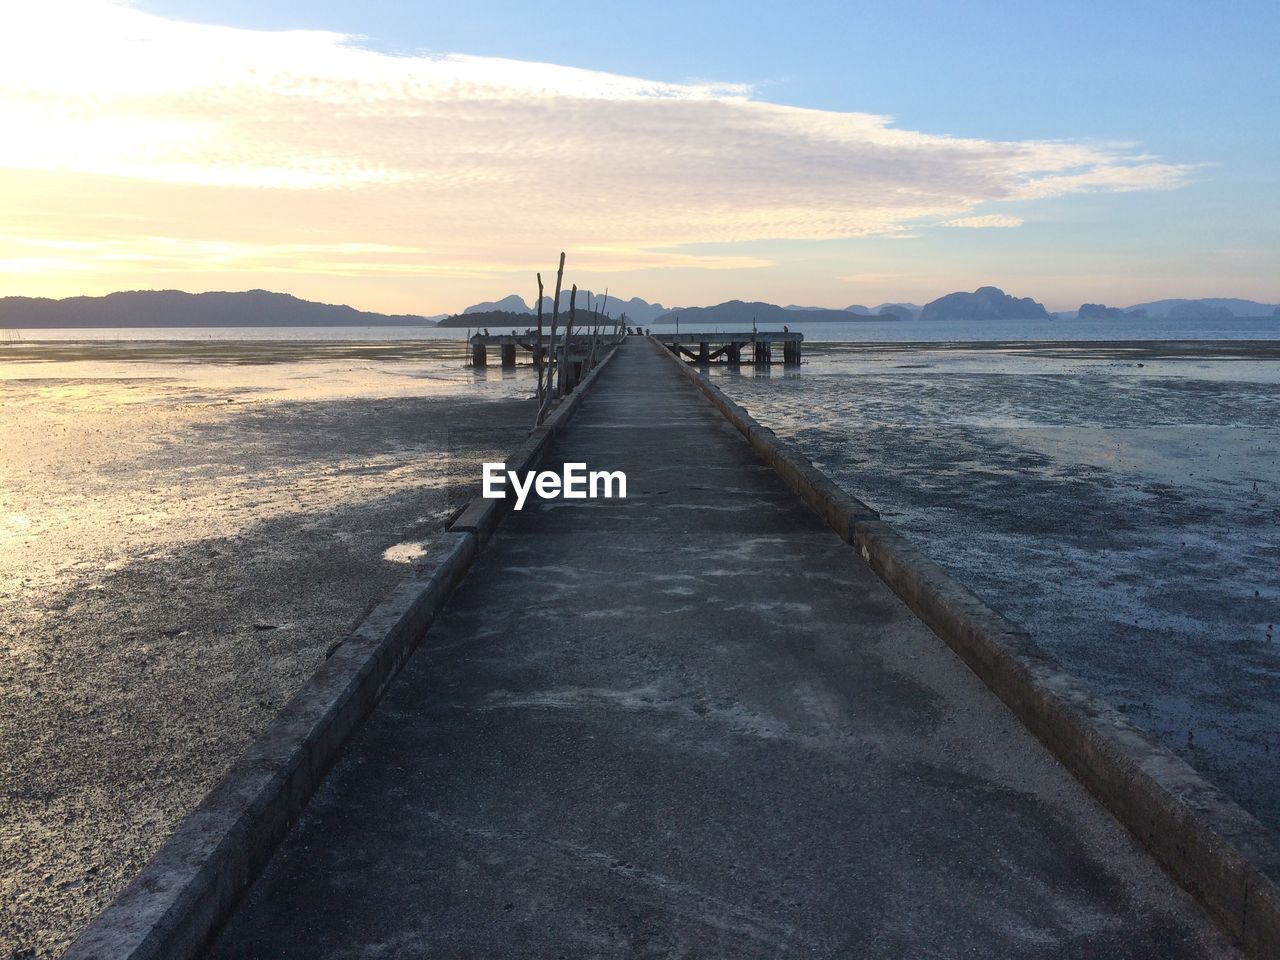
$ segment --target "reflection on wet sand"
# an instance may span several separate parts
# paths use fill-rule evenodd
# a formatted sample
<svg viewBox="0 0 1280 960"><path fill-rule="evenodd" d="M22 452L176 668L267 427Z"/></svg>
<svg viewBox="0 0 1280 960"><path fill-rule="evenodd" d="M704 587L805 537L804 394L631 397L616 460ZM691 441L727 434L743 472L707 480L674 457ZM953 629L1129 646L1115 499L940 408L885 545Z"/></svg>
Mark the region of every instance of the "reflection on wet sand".
<svg viewBox="0 0 1280 960"><path fill-rule="evenodd" d="M464 369L455 343L414 343L411 357L398 347L281 344L131 344L96 361L93 345L27 344L0 350L0 711L0 942L53 957L147 858L340 637L407 572L394 545L426 539L478 482L480 461L498 458L522 439L532 421L530 375Z"/></svg>

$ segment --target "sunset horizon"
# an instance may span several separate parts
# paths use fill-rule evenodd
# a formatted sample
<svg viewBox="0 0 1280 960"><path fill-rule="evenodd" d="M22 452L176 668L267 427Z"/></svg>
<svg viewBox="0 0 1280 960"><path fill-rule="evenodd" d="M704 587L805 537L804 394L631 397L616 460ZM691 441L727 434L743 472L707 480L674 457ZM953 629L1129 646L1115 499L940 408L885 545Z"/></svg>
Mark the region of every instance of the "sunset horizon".
<svg viewBox="0 0 1280 960"><path fill-rule="evenodd" d="M670 63L654 62L653 76L598 69L589 53L560 64L506 57L520 14L487 38L440 25L441 39L469 45L441 51L427 24L399 37L374 15L362 35L329 29L337 8L317 7L313 28L276 28L269 4L256 13L230 5L215 21L196 3L58 0L22 9L0 43L0 120L11 133L0 147L0 295L63 297L139 289L238 290L261 288L388 313L442 314L517 292L532 301L533 276L567 249L578 278L653 301L690 306L739 299L839 308L856 302L918 301L990 284L1066 311L1085 301L1125 304L1172 297L1238 297L1277 302L1275 189L1252 186L1252 168L1276 150L1275 135L1244 126L1239 133L1261 156L1245 158L1228 138L1190 144L1154 113L1083 121L1077 113L1098 106L1096 89L1072 93L1074 70L1055 68L1059 98L1039 113L997 124L929 117L930 86L943 80L978 90L991 79L907 57L895 73L911 96L857 92L884 65L868 62L779 79L719 53L726 80L672 76ZM1195 32L1191 16L1114 23L1117 32L1145 30L1152 49L1133 54L1133 76ZM1008 21L1028 49L1056 41L1048 23L1026 16ZM1200 60L1168 74L1210 76L1219 55L1202 39ZM1186 101L1187 111L1251 110L1203 99ZM1007 47L993 48L986 68L1001 76ZM908 117L891 109L896 98L916 105Z"/></svg>
<svg viewBox="0 0 1280 960"><path fill-rule="evenodd" d="M13 0L0 20L0 960L383 960L417 957L764 960L931 957L1268 960L1280 956L1280 408L1280 3L1174 0L805 0L540 0Z"/></svg>

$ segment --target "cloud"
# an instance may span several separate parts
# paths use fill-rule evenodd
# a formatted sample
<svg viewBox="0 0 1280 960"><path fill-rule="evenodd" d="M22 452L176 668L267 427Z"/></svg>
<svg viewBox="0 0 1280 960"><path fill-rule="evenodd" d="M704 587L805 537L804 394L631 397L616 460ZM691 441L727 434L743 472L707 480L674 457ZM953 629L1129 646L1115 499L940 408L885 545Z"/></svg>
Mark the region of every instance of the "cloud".
<svg viewBox="0 0 1280 960"><path fill-rule="evenodd" d="M940 225L947 227L966 228L1014 228L1022 226L1024 222L1022 218L998 214L990 214L956 218L945 221Z"/></svg>
<svg viewBox="0 0 1280 960"><path fill-rule="evenodd" d="M580 269L757 268L769 261L747 256L700 257L680 251L689 244L910 235L908 225L1011 226L1021 221L1000 215L965 216L978 205L1089 192L1176 188L1191 168L1137 153L1127 145L967 139L900 129L886 116L785 107L754 99L751 87L710 83L672 84L548 64L468 56L391 56L363 48L351 37L320 31L268 32L177 22L111 0L46 0L9 10L0 52L0 233L36 242L72 238L92 244L92 250L20 250L0 238L0 259L27 262L79 257L77 264L132 257L162 270L180 261L216 271L230 259L264 269L345 270L375 274L413 268L476 275L543 265L550 249L574 249Z"/></svg>

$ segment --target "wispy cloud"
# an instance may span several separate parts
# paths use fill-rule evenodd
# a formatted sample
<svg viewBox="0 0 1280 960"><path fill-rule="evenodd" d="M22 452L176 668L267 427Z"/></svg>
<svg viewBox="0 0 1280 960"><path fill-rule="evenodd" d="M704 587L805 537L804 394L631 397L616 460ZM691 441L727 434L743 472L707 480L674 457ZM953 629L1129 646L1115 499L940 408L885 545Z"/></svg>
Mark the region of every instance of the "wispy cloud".
<svg viewBox="0 0 1280 960"><path fill-rule="evenodd" d="M161 270L189 255L212 271L230 259L271 269L339 269L374 274L411 267L478 274L541 264L549 247L576 249L580 268L622 270L660 267L749 268L769 263L754 257L682 254L685 245L742 241L906 235L906 225L1016 226L1014 216L967 216L977 205L1087 192L1168 189L1186 181L1190 169L1117 145L966 139L900 129L886 116L804 109L761 102L743 85L664 83L548 64L466 56L410 57L381 54L334 33L254 31L171 21L110 0L46 0L7 11L0 52L0 231L30 242L77 239L93 249L45 247L37 257L0 237L0 258L15 262L135 257Z"/></svg>
<svg viewBox="0 0 1280 960"><path fill-rule="evenodd" d="M979 215L950 219L942 222L941 226L960 228L1014 228L1022 226L1024 222L1021 218L1013 216L997 214Z"/></svg>

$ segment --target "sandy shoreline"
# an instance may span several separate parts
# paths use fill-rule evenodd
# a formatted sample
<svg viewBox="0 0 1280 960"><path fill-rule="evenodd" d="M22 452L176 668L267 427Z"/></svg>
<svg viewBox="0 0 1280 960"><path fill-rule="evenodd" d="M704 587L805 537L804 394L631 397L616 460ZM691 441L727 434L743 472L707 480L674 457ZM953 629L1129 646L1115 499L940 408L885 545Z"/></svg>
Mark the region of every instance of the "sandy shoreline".
<svg viewBox="0 0 1280 960"><path fill-rule="evenodd" d="M187 355L68 370L66 358L28 365L0 380L0 447L6 451L0 515L0 826L0 956L54 956L139 868L341 637L406 573L411 544L435 531L478 482L480 461L501 456L524 437L533 415L521 376L477 380L457 362L387 358L358 367L288 345L268 365L217 371Z"/></svg>

